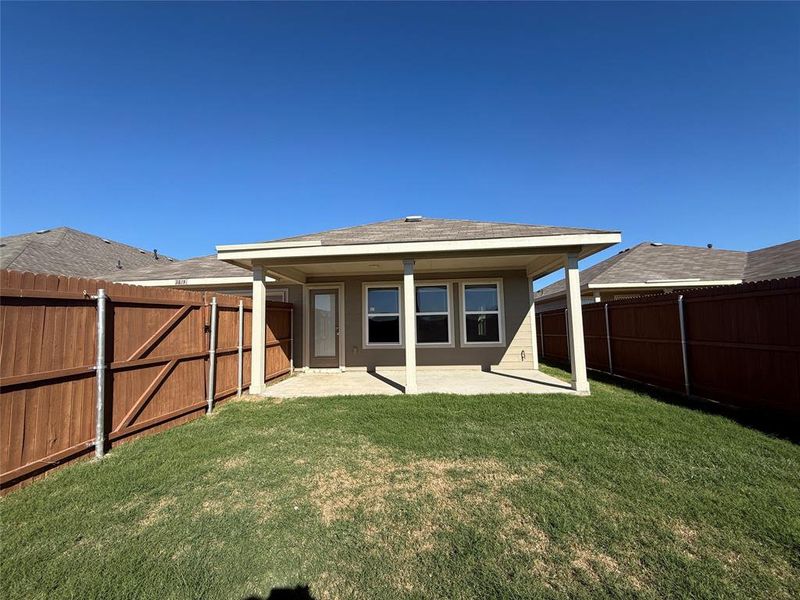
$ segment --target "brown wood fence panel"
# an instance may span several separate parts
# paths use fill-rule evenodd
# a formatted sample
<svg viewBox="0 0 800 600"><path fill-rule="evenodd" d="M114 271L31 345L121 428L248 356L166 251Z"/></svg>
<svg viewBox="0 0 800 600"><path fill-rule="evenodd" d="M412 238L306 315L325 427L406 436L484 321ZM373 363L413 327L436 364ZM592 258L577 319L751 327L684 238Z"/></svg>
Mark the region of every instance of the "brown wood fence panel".
<svg viewBox="0 0 800 600"><path fill-rule="evenodd" d="M609 303L609 327L611 334L611 353L614 374L645 382L675 391L684 391L680 329L676 295L663 296L653 296L615 303Z"/></svg>
<svg viewBox="0 0 800 600"><path fill-rule="evenodd" d="M555 360L568 362L569 358L568 341L566 333L566 316L564 308L557 310L541 313L541 328L540 335L541 339L540 348L540 355L548 357Z"/></svg>
<svg viewBox="0 0 800 600"><path fill-rule="evenodd" d="M97 312L94 296L99 288L106 289L106 357L105 426L108 448L144 432L170 427L201 415L207 409L211 305L211 298L217 297L217 326L215 400L222 400L238 392L239 302L244 303L243 390L249 386L252 299L219 294L137 286L81 279L0 270L0 486L7 489L54 466L89 453L95 444L96 384L95 372ZM292 304L269 302L268 307L268 380L290 372Z"/></svg>
<svg viewBox="0 0 800 600"><path fill-rule="evenodd" d="M267 308L268 316L265 359L266 363L266 372L278 376L283 375L290 372L291 366L292 334L292 304L280 302L268 302Z"/></svg>
<svg viewBox="0 0 800 600"><path fill-rule="evenodd" d="M679 296L683 295L689 387L692 395L747 408L800 414L800 277L715 288L710 288L586 305L583 309L587 363L588 367L679 392L686 392L678 301ZM569 360L564 309L537 314L542 331L538 344L541 358L565 362ZM608 356L608 340L605 328L605 304L608 308L611 354L611 365Z"/></svg>
<svg viewBox="0 0 800 600"><path fill-rule="evenodd" d="M700 295L687 293L685 297L689 368L692 392L697 395L748 408L761 408L800 413L800 277L790 280L770 281L743 285L735 294L723 289L713 290L714 294Z"/></svg>
<svg viewBox="0 0 800 600"><path fill-rule="evenodd" d="M588 368L606 371L609 369L606 323L604 306L599 304L594 304L585 306L583 312L583 317L586 359Z"/></svg>

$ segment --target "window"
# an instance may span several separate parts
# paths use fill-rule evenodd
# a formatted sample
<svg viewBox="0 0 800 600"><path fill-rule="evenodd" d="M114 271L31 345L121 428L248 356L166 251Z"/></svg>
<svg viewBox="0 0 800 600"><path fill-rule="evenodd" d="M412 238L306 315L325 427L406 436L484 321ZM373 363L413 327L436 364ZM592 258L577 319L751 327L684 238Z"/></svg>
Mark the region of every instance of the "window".
<svg viewBox="0 0 800 600"><path fill-rule="evenodd" d="M497 345L503 343L503 333L501 287L499 282L481 283L476 282L463 284L462 310L463 314L463 340L465 344L490 344Z"/></svg>
<svg viewBox="0 0 800 600"><path fill-rule="evenodd" d="M364 340L365 345L390 345L397 346L401 345L400 308L400 285L372 285L365 287L365 308L366 324Z"/></svg>
<svg viewBox="0 0 800 600"><path fill-rule="evenodd" d="M416 332L418 345L433 344L450 344L450 300L448 284L434 284L416 285Z"/></svg>
<svg viewBox="0 0 800 600"><path fill-rule="evenodd" d="M284 288L283 289L267 288L266 298L269 301L288 302L288 290Z"/></svg>

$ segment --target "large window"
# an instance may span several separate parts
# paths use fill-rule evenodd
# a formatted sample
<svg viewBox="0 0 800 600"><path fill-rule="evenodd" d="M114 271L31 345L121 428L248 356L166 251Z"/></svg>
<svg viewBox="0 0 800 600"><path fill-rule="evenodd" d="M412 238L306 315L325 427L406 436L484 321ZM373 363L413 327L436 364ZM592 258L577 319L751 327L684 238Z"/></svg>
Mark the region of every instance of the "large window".
<svg viewBox="0 0 800 600"><path fill-rule="evenodd" d="M503 343L503 330L501 288L499 282L479 283L463 283L462 311L463 317L463 343L468 344L488 344L497 345Z"/></svg>
<svg viewBox="0 0 800 600"><path fill-rule="evenodd" d="M435 344L450 345L450 300L448 284L421 284L416 286L416 332L418 345Z"/></svg>
<svg viewBox="0 0 800 600"><path fill-rule="evenodd" d="M400 285L370 285L365 287L365 306L366 324L364 340L365 345L382 345L399 346L401 342L400 311Z"/></svg>

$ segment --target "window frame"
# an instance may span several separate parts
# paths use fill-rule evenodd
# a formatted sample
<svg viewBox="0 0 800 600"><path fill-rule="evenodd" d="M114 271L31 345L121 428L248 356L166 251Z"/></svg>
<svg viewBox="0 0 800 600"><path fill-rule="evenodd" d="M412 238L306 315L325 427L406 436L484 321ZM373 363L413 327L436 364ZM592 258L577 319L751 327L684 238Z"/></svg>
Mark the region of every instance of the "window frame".
<svg viewBox="0 0 800 600"><path fill-rule="evenodd" d="M426 348L434 347L443 348L450 348L454 347L453 325L453 307L452 280L424 280L422 281L415 281L415 291L414 298L415 304L414 308L415 326L415 332L417 331L416 320L417 316L434 315L447 315L447 323L448 337L447 342L416 342L416 346ZM447 312L418 312L416 309L416 290L421 287L445 287L447 298Z"/></svg>
<svg viewBox="0 0 800 600"><path fill-rule="evenodd" d="M362 282L362 349L396 349L404 347L403 295L403 287L401 282L394 281L390 282ZM370 289L385 289L392 288L397 290L398 294L398 304L399 342L381 342L371 343L369 340L369 322L370 314L368 310L368 293ZM395 316L395 313L378 313L372 316Z"/></svg>
<svg viewBox="0 0 800 600"><path fill-rule="evenodd" d="M505 334L504 301L503 284L502 279L476 279L474 280L463 280L459 282L460 292L460 312L461 334L461 343L463 347L505 347ZM467 340L467 330L466 321L467 314L498 314L498 331L499 337L498 341L484 342L471 342ZM468 285L495 285L497 292L497 311L466 311L466 290Z"/></svg>
<svg viewBox="0 0 800 600"><path fill-rule="evenodd" d="M267 299L269 302L269 295L272 294L274 295L280 293L282 298L282 299L276 301L284 302L288 302L288 288L272 288L267 285L266 294Z"/></svg>

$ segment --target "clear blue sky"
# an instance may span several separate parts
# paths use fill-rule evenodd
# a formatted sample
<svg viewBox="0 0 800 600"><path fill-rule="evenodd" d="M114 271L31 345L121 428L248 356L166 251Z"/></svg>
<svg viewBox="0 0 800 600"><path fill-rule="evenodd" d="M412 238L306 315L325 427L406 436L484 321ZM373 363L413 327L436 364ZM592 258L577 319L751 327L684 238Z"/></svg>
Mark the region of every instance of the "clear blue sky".
<svg viewBox="0 0 800 600"><path fill-rule="evenodd" d="M2 3L2 198L0 225L3 235L65 225L180 257L211 253L216 243L247 242L413 214L432 216L620 229L624 247L645 240L751 249L800 237L800 4L316 4Z"/></svg>

